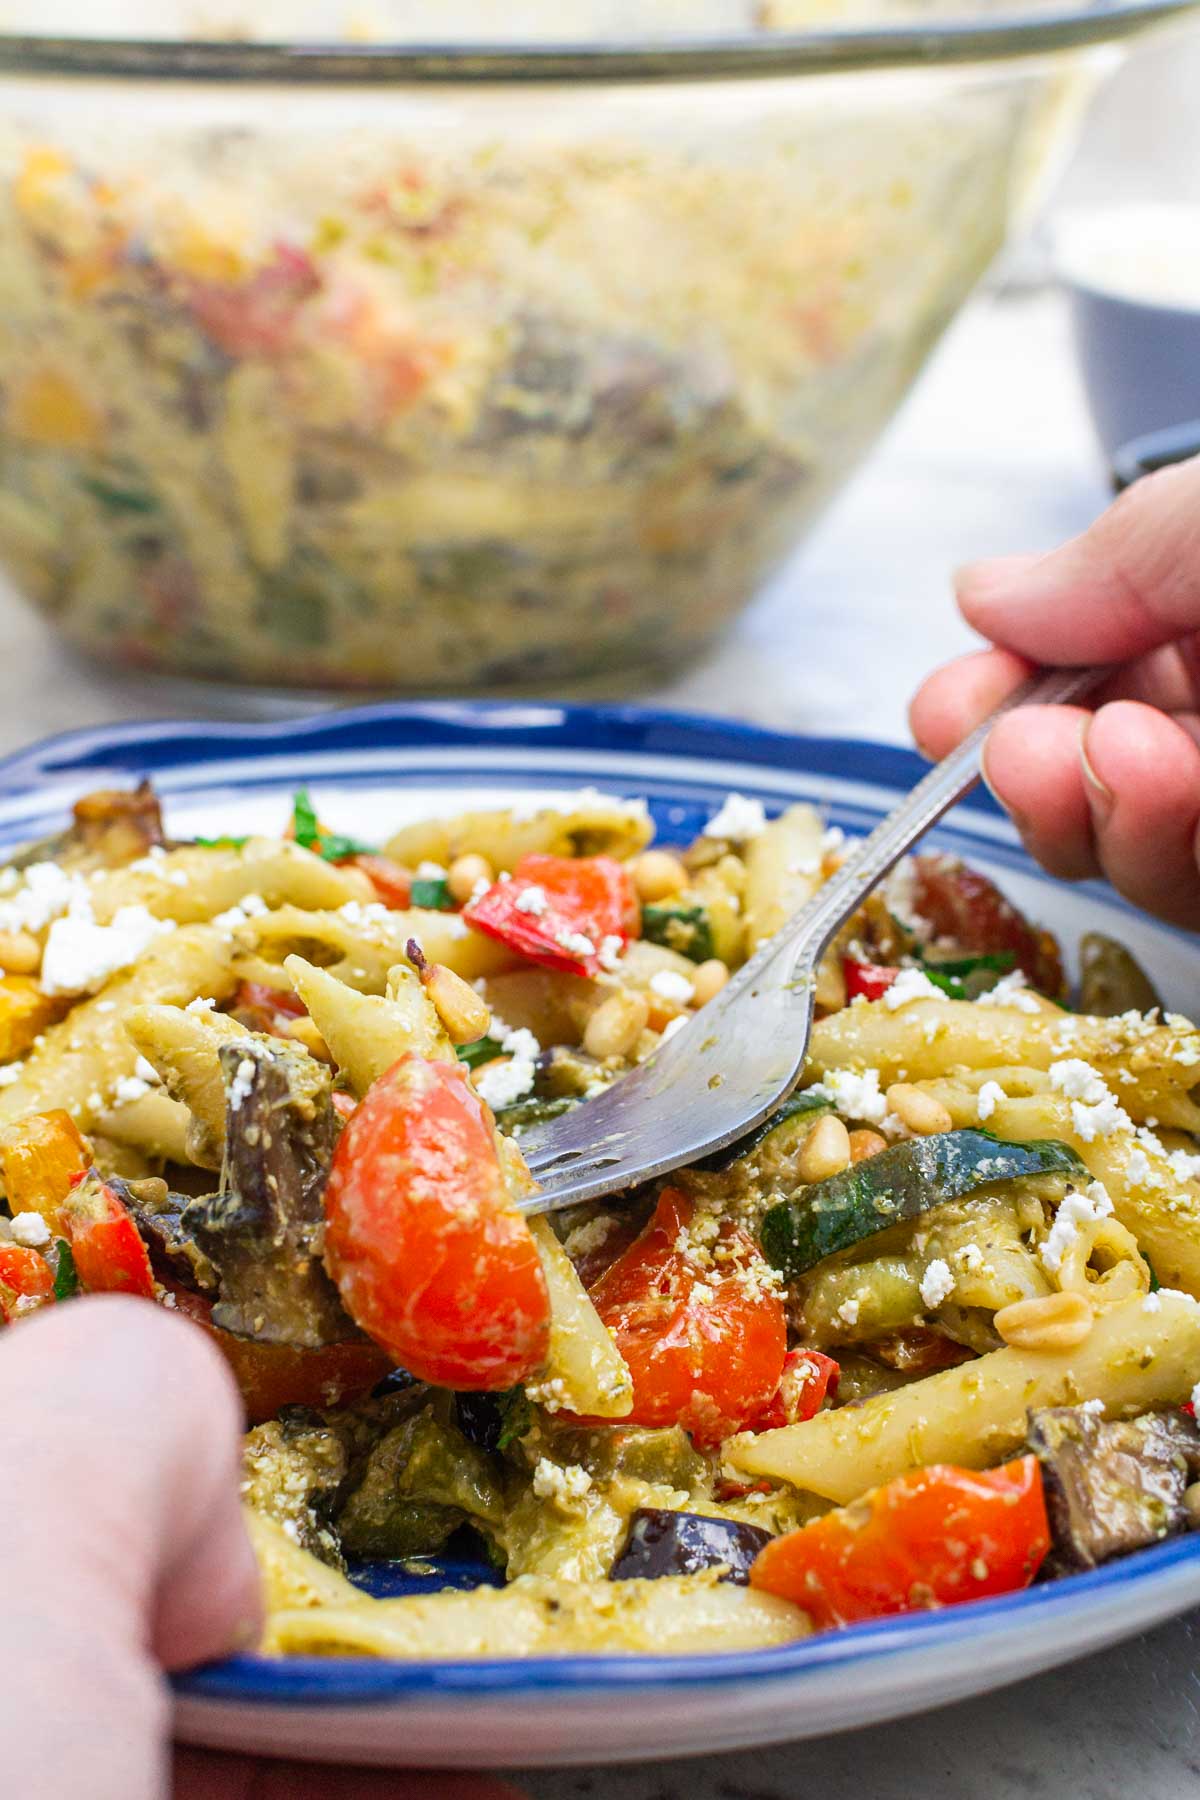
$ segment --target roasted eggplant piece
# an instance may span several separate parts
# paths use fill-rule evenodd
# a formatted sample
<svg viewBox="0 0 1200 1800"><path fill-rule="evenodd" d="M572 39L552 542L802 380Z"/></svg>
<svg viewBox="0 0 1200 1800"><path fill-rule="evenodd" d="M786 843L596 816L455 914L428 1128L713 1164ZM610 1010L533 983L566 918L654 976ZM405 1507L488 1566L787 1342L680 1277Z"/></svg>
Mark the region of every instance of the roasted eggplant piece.
<svg viewBox="0 0 1200 1800"><path fill-rule="evenodd" d="M1030 1414L1027 1444L1040 1461L1054 1544L1047 1570L1053 1575L1090 1568L1184 1530L1189 1522L1183 1496L1188 1484L1200 1474L1200 1432L1194 1419L1179 1410L1151 1412L1131 1420L1109 1422L1082 1406L1044 1409Z"/></svg>
<svg viewBox="0 0 1200 1800"><path fill-rule="evenodd" d="M132 790L98 790L83 796L75 805L71 827L23 847L7 860L19 871L37 862L52 860L78 873L123 867L165 843L160 804L151 784L145 780Z"/></svg>
<svg viewBox="0 0 1200 1800"><path fill-rule="evenodd" d="M343 1548L349 1555L393 1559L436 1552L461 1525L499 1526L505 1511L503 1490L491 1458L427 1407L394 1427L372 1448L364 1464L348 1483L349 1491L338 1509L336 1524Z"/></svg>
<svg viewBox="0 0 1200 1800"><path fill-rule="evenodd" d="M1145 1012L1162 1005L1160 996L1134 956L1118 941L1098 932L1089 932L1082 936L1079 946L1080 976L1078 999L1080 1011L1094 1016L1113 1017L1130 1010Z"/></svg>
<svg viewBox="0 0 1200 1800"><path fill-rule="evenodd" d="M171 1192L163 1180L155 1177L129 1181L110 1175L106 1183L115 1190L129 1211L148 1249L155 1272L160 1278L182 1282L189 1289L210 1293L218 1288L218 1275L213 1263L200 1247L191 1230L184 1222L184 1212L194 1202L187 1196Z"/></svg>
<svg viewBox="0 0 1200 1800"><path fill-rule="evenodd" d="M221 1046L220 1055L227 1091L226 1153L221 1192L190 1202L180 1221L218 1272L219 1297L212 1314L215 1324L244 1336L313 1348L356 1335L321 1261L324 1232L322 1196L339 1127L326 1072L305 1052L281 1042L269 1045L250 1038Z"/></svg>
<svg viewBox="0 0 1200 1800"><path fill-rule="evenodd" d="M281 1524L296 1541L324 1561L341 1567L342 1559L338 1538L331 1522L338 1496L347 1478L350 1459L347 1435L320 1415L300 1408L294 1408L247 1433L243 1454L243 1496L248 1506Z"/></svg>
<svg viewBox="0 0 1200 1800"><path fill-rule="evenodd" d="M756 1526L724 1518L657 1508L639 1508L631 1514L628 1536L610 1571L610 1580L648 1579L693 1574L711 1568L723 1568L721 1579L747 1586L750 1568L762 1548L771 1540L772 1534Z"/></svg>

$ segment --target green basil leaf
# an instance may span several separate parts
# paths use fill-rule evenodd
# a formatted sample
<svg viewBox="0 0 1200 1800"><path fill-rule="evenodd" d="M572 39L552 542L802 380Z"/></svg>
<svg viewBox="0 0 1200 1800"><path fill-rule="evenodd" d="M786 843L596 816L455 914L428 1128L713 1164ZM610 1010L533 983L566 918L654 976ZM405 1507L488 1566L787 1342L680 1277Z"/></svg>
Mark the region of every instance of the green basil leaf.
<svg viewBox="0 0 1200 1800"><path fill-rule="evenodd" d="M62 1301L76 1296L81 1289L72 1251L68 1242L61 1238L57 1240L58 1255L53 1290L55 1301Z"/></svg>
<svg viewBox="0 0 1200 1800"><path fill-rule="evenodd" d="M445 878L414 877L411 887L410 902L411 907L431 910L453 910L453 900Z"/></svg>
<svg viewBox="0 0 1200 1800"><path fill-rule="evenodd" d="M458 1046L456 1052L457 1058L472 1070L503 1054L503 1047L499 1041L489 1036L485 1036L471 1042Z"/></svg>

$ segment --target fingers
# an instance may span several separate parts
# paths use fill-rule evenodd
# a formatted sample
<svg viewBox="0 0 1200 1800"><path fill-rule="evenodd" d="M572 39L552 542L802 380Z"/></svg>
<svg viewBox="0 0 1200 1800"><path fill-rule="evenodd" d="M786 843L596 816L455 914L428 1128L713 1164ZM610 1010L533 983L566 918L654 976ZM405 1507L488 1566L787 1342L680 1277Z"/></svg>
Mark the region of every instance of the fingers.
<svg viewBox="0 0 1200 1800"><path fill-rule="evenodd" d="M958 602L966 620L990 640L1037 662L1060 664L1126 661L1200 628L1200 458L1144 478L1129 489L1083 534L1044 556L997 559L972 565L961 571L957 581Z"/></svg>
<svg viewBox="0 0 1200 1800"><path fill-rule="evenodd" d="M180 1748L176 1755L173 1800L529 1800L524 1791L491 1776L439 1771L419 1772L391 1772L285 1762L268 1762L253 1758Z"/></svg>
<svg viewBox="0 0 1200 1800"><path fill-rule="evenodd" d="M993 793L1013 818L1029 851L1051 874L1072 881L1099 874L1100 867L1093 838L1093 818L1085 790L1080 754L1081 737L1089 715L1081 709L1064 707L1023 707L1001 719L991 731L983 755L984 776Z"/></svg>
<svg viewBox="0 0 1200 1800"><path fill-rule="evenodd" d="M1005 650L991 649L965 656L935 671L921 686L909 707L910 728L919 747L934 761L944 757L1030 673L1029 662Z"/></svg>
<svg viewBox="0 0 1200 1800"><path fill-rule="evenodd" d="M30 1554L42 1554L52 1543L56 1560L74 1564L100 1606L104 1602L169 1667L216 1656L251 1636L259 1619L256 1564L241 1522L238 1494L242 1412L222 1359L194 1326L144 1302L97 1296L52 1310L5 1336L2 1364L5 1392L36 1395L36 1404L6 1412L6 1438L21 1441L20 1458L6 1457L0 1480L5 1517L19 1510Z"/></svg>
<svg viewBox="0 0 1200 1800"><path fill-rule="evenodd" d="M1155 709L1132 702L1117 702L1101 708L1088 725L1081 747L1081 775L1103 873L1128 899L1169 921L1192 929L1200 924L1200 873L1196 862L1200 835L1200 748L1190 731Z"/></svg>

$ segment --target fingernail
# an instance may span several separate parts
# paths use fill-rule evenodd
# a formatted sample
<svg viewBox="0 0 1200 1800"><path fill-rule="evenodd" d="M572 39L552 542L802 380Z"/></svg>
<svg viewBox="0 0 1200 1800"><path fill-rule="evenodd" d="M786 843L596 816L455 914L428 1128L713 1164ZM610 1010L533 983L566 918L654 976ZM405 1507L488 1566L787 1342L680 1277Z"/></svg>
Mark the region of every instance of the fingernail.
<svg viewBox="0 0 1200 1800"><path fill-rule="evenodd" d="M1111 791L1098 775L1089 758L1087 746L1088 736L1093 722L1090 718L1080 727L1079 752L1086 793L1094 817L1099 825L1106 823L1113 809L1114 797Z"/></svg>

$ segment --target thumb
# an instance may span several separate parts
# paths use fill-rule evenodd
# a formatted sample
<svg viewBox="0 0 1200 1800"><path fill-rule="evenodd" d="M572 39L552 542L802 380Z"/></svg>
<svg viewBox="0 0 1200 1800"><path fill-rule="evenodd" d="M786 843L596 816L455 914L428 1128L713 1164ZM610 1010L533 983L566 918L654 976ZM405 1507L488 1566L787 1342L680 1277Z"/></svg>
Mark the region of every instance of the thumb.
<svg viewBox="0 0 1200 1800"><path fill-rule="evenodd" d="M1200 458L1149 475L1127 490L1082 534L1044 556L1002 558L968 565L957 577L958 602L966 620L988 639L1037 662L1059 664L1126 661L1200 628Z"/></svg>

